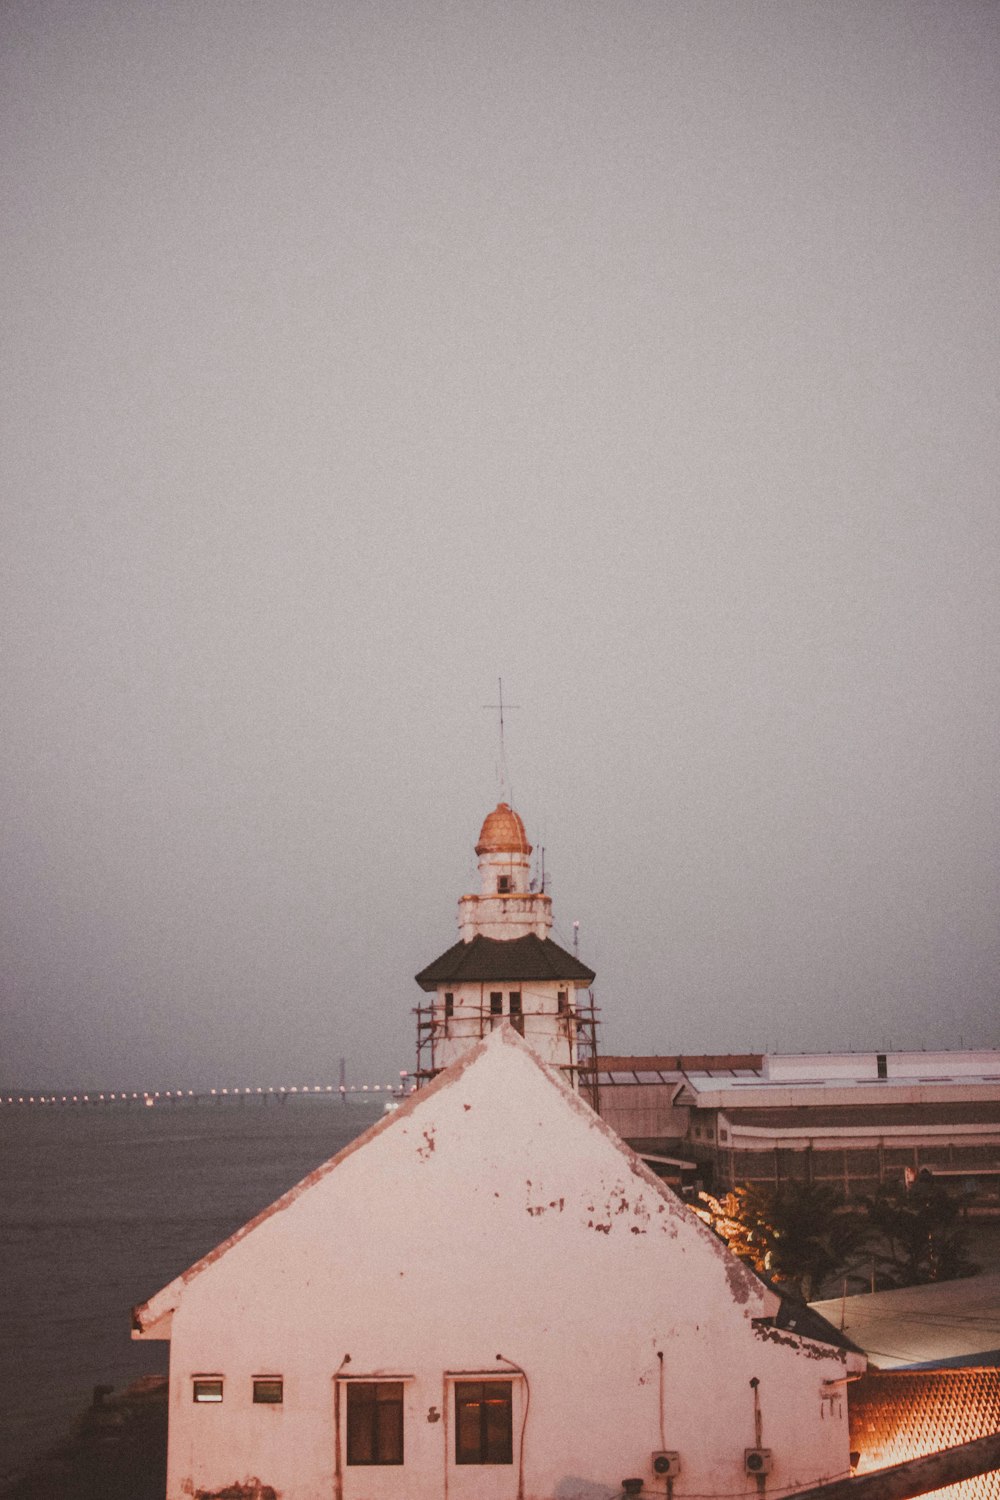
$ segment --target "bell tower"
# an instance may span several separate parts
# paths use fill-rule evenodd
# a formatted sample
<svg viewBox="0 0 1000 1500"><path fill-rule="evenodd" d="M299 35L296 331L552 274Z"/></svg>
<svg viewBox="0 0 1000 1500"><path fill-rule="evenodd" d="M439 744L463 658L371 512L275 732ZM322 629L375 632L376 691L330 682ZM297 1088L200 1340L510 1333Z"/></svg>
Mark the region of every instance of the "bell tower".
<svg viewBox="0 0 1000 1500"><path fill-rule="evenodd" d="M502 802L485 818L475 849L478 859L480 891L459 898L459 931L463 941L470 942L477 935L500 940L511 940L534 932L539 938L546 939L552 924L550 896L529 890L531 845L528 841L522 819L506 802Z"/></svg>
<svg viewBox="0 0 1000 1500"><path fill-rule="evenodd" d="M550 896L530 889L530 846L520 814L503 801L484 820L476 846L480 890L458 898L459 941L415 976L417 983L435 999L418 1012L418 1053L430 1041L430 1068L418 1069L418 1077L427 1078L458 1059L491 1030L508 1020L545 1062L562 1069L576 1087L580 1023L576 992L593 984L594 972L549 938L552 922Z"/></svg>

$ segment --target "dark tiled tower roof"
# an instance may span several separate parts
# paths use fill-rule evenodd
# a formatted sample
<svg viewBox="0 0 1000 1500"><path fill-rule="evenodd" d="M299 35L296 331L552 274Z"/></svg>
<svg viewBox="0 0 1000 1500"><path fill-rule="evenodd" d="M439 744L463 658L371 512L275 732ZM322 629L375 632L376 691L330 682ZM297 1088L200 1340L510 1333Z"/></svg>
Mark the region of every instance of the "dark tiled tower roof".
<svg viewBox="0 0 1000 1500"><path fill-rule="evenodd" d="M477 934L470 942L459 941L416 975L416 981L427 993L444 983L500 981L563 980L580 987L591 985L596 974L553 941L530 934L519 938L508 940L489 939Z"/></svg>

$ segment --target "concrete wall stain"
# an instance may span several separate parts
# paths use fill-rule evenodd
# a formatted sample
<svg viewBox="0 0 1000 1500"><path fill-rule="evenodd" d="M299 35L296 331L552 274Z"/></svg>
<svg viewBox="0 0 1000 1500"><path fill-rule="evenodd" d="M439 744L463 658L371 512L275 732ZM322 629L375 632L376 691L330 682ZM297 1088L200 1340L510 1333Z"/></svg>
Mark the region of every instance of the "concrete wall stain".
<svg viewBox="0 0 1000 1500"><path fill-rule="evenodd" d="M786 1346L807 1357L816 1360L827 1361L835 1357L842 1363L846 1363L845 1352L841 1349L835 1349L829 1345L816 1343L802 1336L783 1332L763 1320L753 1319L751 1323L754 1334L758 1339L781 1346Z"/></svg>
<svg viewBox="0 0 1000 1500"><path fill-rule="evenodd" d="M241 1483L237 1481L219 1490L207 1490L199 1488L195 1493L195 1500L280 1500L279 1492L269 1485L263 1484L255 1478Z"/></svg>

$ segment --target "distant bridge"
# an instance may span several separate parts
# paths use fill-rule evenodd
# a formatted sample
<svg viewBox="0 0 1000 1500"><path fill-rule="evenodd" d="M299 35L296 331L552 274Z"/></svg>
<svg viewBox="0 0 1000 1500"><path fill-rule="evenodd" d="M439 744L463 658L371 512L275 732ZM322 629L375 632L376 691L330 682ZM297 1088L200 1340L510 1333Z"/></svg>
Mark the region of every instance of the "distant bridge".
<svg viewBox="0 0 1000 1500"><path fill-rule="evenodd" d="M150 1107L162 1105L181 1106L209 1103L218 1104L285 1104L289 1099L320 1098L331 1102L356 1103L374 1100L397 1101L411 1093L410 1074L401 1073L399 1082L387 1084L320 1084L280 1087L227 1087L193 1090L38 1091L32 1092L13 1090L0 1091L0 1106L129 1106Z"/></svg>

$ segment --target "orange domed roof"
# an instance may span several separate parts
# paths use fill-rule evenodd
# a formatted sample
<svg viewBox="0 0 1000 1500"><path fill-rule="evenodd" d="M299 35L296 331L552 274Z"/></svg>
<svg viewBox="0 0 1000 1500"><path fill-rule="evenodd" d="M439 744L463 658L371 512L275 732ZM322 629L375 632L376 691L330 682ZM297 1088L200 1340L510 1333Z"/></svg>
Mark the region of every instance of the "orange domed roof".
<svg viewBox="0 0 1000 1500"><path fill-rule="evenodd" d="M506 852L530 854L533 848L528 842L524 825L519 815L505 802L501 802L486 818L483 824L476 847L476 854L491 852Z"/></svg>

